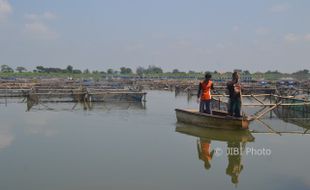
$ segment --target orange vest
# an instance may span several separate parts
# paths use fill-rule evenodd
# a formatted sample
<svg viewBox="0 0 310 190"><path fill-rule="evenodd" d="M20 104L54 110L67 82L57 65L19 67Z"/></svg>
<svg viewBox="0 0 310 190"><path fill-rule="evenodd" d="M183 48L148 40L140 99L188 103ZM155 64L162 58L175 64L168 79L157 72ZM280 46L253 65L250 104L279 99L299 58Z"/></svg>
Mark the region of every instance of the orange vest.
<svg viewBox="0 0 310 190"><path fill-rule="evenodd" d="M200 83L201 85L202 90L201 95L201 100L210 100L211 98L211 90L212 82L210 79L208 83L207 83L204 81L203 81Z"/></svg>
<svg viewBox="0 0 310 190"><path fill-rule="evenodd" d="M209 160L209 162L212 158L210 152L210 143L203 143L201 144L202 150L203 160Z"/></svg>

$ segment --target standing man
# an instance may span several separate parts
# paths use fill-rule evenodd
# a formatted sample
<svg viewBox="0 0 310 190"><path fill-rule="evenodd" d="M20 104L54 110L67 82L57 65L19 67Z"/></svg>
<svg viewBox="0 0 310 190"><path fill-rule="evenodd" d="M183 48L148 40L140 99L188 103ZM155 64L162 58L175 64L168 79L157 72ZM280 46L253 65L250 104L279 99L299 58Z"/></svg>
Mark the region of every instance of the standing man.
<svg viewBox="0 0 310 190"><path fill-rule="evenodd" d="M214 90L213 83L211 80L212 75L210 73L206 73L205 75L205 79L199 83L199 87L197 97L197 102L200 103L199 112L210 114L211 114L211 90Z"/></svg>
<svg viewBox="0 0 310 190"><path fill-rule="evenodd" d="M240 110L241 112L241 86L239 80L240 80L240 76L238 72L234 72L232 75L232 81L230 81L227 83L227 87L229 94L229 98L228 113L232 116L237 117L241 117Z"/></svg>

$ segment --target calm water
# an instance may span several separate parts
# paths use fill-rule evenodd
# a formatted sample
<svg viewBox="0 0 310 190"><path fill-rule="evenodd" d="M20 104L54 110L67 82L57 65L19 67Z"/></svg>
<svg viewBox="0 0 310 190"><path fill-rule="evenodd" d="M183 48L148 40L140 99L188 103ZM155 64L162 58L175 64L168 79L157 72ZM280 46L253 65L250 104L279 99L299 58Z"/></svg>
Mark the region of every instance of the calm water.
<svg viewBox="0 0 310 190"><path fill-rule="evenodd" d="M258 189L310 189L310 166L309 162L310 154L310 135L286 134L237 133L203 129L176 123L174 108L197 107L194 101L187 101L187 96L175 97L174 92L148 92L146 105L138 104L106 104L96 105L90 110L81 105L65 104L52 104L36 106L27 113L25 103L0 104L1 123L0 130L0 190L34 190L135 189ZM305 129L274 117L263 119L266 124L279 131L293 131L304 132ZM258 123L253 123L249 128L262 132L267 132L268 128Z"/></svg>

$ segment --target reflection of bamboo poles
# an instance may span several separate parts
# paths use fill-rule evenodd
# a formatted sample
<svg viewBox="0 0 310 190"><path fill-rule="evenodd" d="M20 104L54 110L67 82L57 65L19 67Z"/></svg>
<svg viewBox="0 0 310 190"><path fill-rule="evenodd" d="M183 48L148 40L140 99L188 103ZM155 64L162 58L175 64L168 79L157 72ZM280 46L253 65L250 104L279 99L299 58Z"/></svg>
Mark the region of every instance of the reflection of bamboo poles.
<svg viewBox="0 0 310 190"><path fill-rule="evenodd" d="M78 110L97 111L106 111L108 112L112 110L143 110L147 109L145 103L141 102L117 102L111 103L113 102L107 103L96 103L78 102L70 104L64 103L66 104L60 103L54 103L48 104L38 103L38 106L30 105L31 101L27 102L29 103L27 111L34 110L44 110L65 111L73 111Z"/></svg>
<svg viewBox="0 0 310 190"><path fill-rule="evenodd" d="M276 132L279 134L290 134L305 135L310 135L310 133L301 132L297 131L285 132L286 131L282 132ZM276 134L273 132L261 132L253 130L250 130L251 133L256 134Z"/></svg>
<svg viewBox="0 0 310 190"><path fill-rule="evenodd" d="M40 102L38 103L43 106L49 110L53 110L55 109L51 108L48 106Z"/></svg>
<svg viewBox="0 0 310 190"><path fill-rule="evenodd" d="M281 134L273 129L271 128L273 127L271 127L267 124L266 123L259 119L255 120L261 124L261 125L265 127L270 131L281 136Z"/></svg>

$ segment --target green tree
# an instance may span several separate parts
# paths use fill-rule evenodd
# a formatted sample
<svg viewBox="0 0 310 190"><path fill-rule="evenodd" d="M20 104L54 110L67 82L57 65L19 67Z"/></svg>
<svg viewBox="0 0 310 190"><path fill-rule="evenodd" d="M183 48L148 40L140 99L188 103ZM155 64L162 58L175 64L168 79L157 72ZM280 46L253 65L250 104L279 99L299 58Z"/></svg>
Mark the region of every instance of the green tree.
<svg viewBox="0 0 310 190"><path fill-rule="evenodd" d="M68 65L66 69L68 71L66 72L72 73L73 71L73 67L70 65Z"/></svg>
<svg viewBox="0 0 310 190"><path fill-rule="evenodd" d="M81 74L83 72L81 70L75 69L72 71L74 74Z"/></svg>
<svg viewBox="0 0 310 190"><path fill-rule="evenodd" d="M175 73L179 73L181 72L177 69L173 69L172 73L177 74Z"/></svg>
<svg viewBox="0 0 310 190"><path fill-rule="evenodd" d="M14 72L14 70L10 67L7 65L1 65L1 72L6 72L6 73L10 72Z"/></svg>
<svg viewBox="0 0 310 190"><path fill-rule="evenodd" d="M308 79L310 76L309 70L307 69L303 69L305 70L302 70L292 73L292 76L295 78L299 80Z"/></svg>
<svg viewBox="0 0 310 190"><path fill-rule="evenodd" d="M152 65L150 65L146 71L148 74L162 74L163 72L163 70L159 67Z"/></svg>
<svg viewBox="0 0 310 190"><path fill-rule="evenodd" d="M16 68L16 72L17 71L20 73L28 71L27 70L25 67L19 66Z"/></svg>
<svg viewBox="0 0 310 190"><path fill-rule="evenodd" d="M113 74L114 72L114 70L112 69L108 69L107 72L109 74Z"/></svg>
<svg viewBox="0 0 310 190"><path fill-rule="evenodd" d="M120 73L123 74L132 74L132 72L131 68L121 67L120 69Z"/></svg>
<svg viewBox="0 0 310 190"><path fill-rule="evenodd" d="M46 71L44 67L42 66L37 66L36 68L38 72L45 72Z"/></svg>
<svg viewBox="0 0 310 190"><path fill-rule="evenodd" d="M145 72L145 68L144 68L140 66L136 69L136 74L140 76L141 78Z"/></svg>
<svg viewBox="0 0 310 190"><path fill-rule="evenodd" d="M92 71L93 74L99 74L99 71L97 70Z"/></svg>
<svg viewBox="0 0 310 190"><path fill-rule="evenodd" d="M86 69L82 72L85 74L89 74L90 73L89 69Z"/></svg>
<svg viewBox="0 0 310 190"><path fill-rule="evenodd" d="M247 70L246 70L242 72L246 75L250 75L251 73Z"/></svg>

